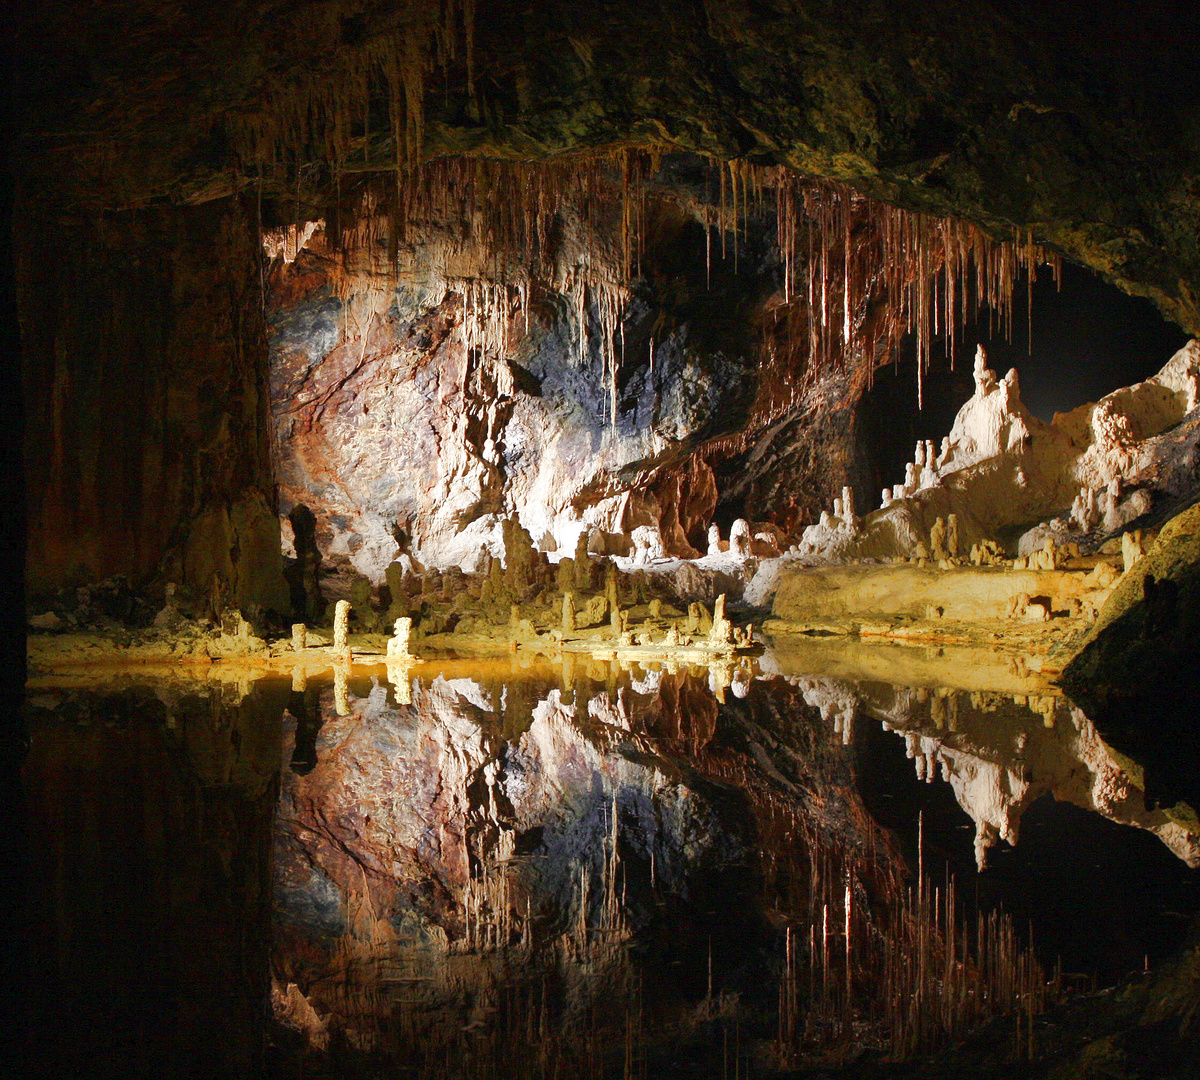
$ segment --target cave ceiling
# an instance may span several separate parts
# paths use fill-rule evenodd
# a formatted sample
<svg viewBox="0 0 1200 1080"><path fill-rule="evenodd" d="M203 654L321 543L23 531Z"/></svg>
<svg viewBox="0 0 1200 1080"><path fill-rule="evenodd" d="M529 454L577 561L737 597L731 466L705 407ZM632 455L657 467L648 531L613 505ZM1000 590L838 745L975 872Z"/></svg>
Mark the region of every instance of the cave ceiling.
<svg viewBox="0 0 1200 1080"><path fill-rule="evenodd" d="M21 199L87 212L206 202L240 192L258 193L269 215L319 213L350 174L399 168L447 154L538 159L621 147L689 151L720 159L784 165L804 174L840 180L873 197L912 209L967 219L1004 238L1018 228L1125 289L1148 297L1185 330L1200 333L1200 78L1184 42L1197 39L1200 16L1194 4L1150 3L1120 18L1090 4L934 0L929 3L712 0L690 3L595 2L584 7L547 0L495 3L234 2L216 6L125 0L108 4L44 3L19 15L18 130L13 154Z"/></svg>

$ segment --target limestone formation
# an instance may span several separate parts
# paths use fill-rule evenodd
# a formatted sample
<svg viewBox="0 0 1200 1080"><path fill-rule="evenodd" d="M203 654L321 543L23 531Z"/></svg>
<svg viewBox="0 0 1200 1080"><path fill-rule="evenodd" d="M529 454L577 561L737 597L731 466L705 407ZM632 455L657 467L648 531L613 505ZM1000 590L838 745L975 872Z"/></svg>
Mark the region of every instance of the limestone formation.
<svg viewBox="0 0 1200 1080"><path fill-rule="evenodd" d="M948 552L946 548L946 522L940 515L935 521L930 531L930 543L929 547L930 557L939 562L948 558Z"/></svg>
<svg viewBox="0 0 1200 1080"><path fill-rule="evenodd" d="M1142 530L1138 529L1123 533L1121 540L1121 550L1123 569L1126 573L1141 560L1145 553Z"/></svg>
<svg viewBox="0 0 1200 1080"><path fill-rule="evenodd" d="M731 622L724 614L726 594L721 593L716 602L712 619L712 624L708 638L711 643L721 646L731 645L733 641L733 628Z"/></svg>
<svg viewBox="0 0 1200 1080"><path fill-rule="evenodd" d="M744 519L738 518L733 522L730 531L729 552L739 558L744 558L750 555L751 534L748 522Z"/></svg>
<svg viewBox="0 0 1200 1080"><path fill-rule="evenodd" d="M640 526L632 531L631 537L634 545L633 560L634 565L643 566L656 561L661 560L665 557L662 536L658 526Z"/></svg>
<svg viewBox="0 0 1200 1080"><path fill-rule="evenodd" d="M307 627L303 622L293 624L291 628L292 646L294 651L299 652L304 650L307 646Z"/></svg>
<svg viewBox="0 0 1200 1080"><path fill-rule="evenodd" d="M708 637L712 627L712 619L705 605L699 602L693 602L689 605L686 632L690 635Z"/></svg>
<svg viewBox="0 0 1200 1080"><path fill-rule="evenodd" d="M577 613L577 626L588 627L601 625L608 616L609 604L607 597L603 595L596 595L589 598L581 613Z"/></svg>
<svg viewBox="0 0 1200 1080"><path fill-rule="evenodd" d="M394 633L387 643L386 654L388 658L402 657L410 654L410 641L412 633L412 621L411 617L406 616L395 619L393 628Z"/></svg>
<svg viewBox="0 0 1200 1080"><path fill-rule="evenodd" d="M351 605L347 600L339 600L336 605L335 612L333 642L333 650L337 653L345 653L349 650L348 637L348 623Z"/></svg>
<svg viewBox="0 0 1200 1080"><path fill-rule="evenodd" d="M587 531L583 530L580 534L576 544L574 559L574 588L581 593L586 592L592 588L591 572L592 566L588 551L588 540Z"/></svg>

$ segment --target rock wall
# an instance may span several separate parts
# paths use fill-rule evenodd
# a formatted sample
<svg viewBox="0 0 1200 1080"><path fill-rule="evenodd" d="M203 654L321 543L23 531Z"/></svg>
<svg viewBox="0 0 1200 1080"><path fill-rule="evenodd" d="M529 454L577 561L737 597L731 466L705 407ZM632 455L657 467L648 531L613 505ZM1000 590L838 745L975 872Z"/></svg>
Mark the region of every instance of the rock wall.
<svg viewBox="0 0 1200 1080"><path fill-rule="evenodd" d="M431 566L477 568L481 552L500 554L501 522L514 516L552 559L574 553L579 536L599 529L625 555L632 530L649 525L661 531L666 556L693 557L704 552L713 516L777 519L792 526L862 467L849 417L875 359L859 350L837 364L786 367L762 341L772 306L781 303L781 267L773 209L746 216L735 239L701 224L718 210L698 204L686 182L649 189L642 201L637 274L626 274L621 264L622 202L619 186L592 205L577 193L560 196L543 245L520 261L485 205L470 208L484 222L458 236L457 203L409 228L394 254L383 249L396 224L380 215L356 220L357 240L335 235L325 221L268 235L271 384L285 537L299 505L315 514L315 544L326 562L346 564L379 585L390 562L406 553Z"/></svg>
<svg viewBox="0 0 1200 1080"><path fill-rule="evenodd" d="M282 582L264 378L265 358L257 224L252 211L234 199L198 207L146 210L97 218L47 216L26 202L16 216L17 283L20 298L26 420L25 457L28 499L27 584L32 595L124 574L137 587L168 579L195 596L207 598L215 587L229 602L286 610L288 597Z"/></svg>

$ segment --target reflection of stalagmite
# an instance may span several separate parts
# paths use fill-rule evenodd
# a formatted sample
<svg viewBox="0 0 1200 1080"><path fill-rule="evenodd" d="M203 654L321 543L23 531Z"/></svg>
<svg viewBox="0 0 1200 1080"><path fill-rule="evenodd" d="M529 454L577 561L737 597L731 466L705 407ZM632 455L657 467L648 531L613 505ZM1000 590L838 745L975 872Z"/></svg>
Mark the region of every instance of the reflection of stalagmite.
<svg viewBox="0 0 1200 1080"><path fill-rule="evenodd" d="M348 600L339 600L336 605L335 612L333 650L338 653L345 653L348 649L348 620L351 606Z"/></svg>
<svg viewBox="0 0 1200 1080"><path fill-rule="evenodd" d="M412 702L410 676L411 664L392 659L386 664L388 681L393 687L397 703L403 705L410 705Z"/></svg>
<svg viewBox="0 0 1200 1080"><path fill-rule="evenodd" d="M298 693L303 692L307 689L307 671L302 665L298 665L292 669L291 676L291 690Z"/></svg>
<svg viewBox="0 0 1200 1080"><path fill-rule="evenodd" d="M335 711L338 716L346 716L350 714L349 697L349 669L347 665L337 664L333 669L334 681Z"/></svg>

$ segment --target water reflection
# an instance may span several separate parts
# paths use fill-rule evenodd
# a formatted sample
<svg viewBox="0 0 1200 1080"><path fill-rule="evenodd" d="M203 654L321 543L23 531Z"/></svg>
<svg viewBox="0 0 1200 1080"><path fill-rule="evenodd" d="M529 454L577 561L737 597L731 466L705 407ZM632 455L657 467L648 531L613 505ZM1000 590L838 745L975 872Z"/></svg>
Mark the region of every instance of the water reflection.
<svg viewBox="0 0 1200 1080"><path fill-rule="evenodd" d="M1043 793L1152 832L1191 867L1200 862L1200 830L1189 806L1146 808L1141 767L1109 749L1086 718L1028 666L994 658L806 643L718 670L661 664L632 666L569 656L552 665L517 654L499 661L289 670L266 678L213 670L208 683L169 678L118 686L42 682L29 695L34 749L26 769L45 937L35 1040L49 1073L96 1055L96 1030L130 1030L129 1042L105 1051L143 1071L207 1074L485 1076L767 1074L810 1060L839 1060L865 1049L898 1058L933 1046L999 1012L1020 1017L997 1052L1017 1058L1040 1052L1031 1017L1063 990L1046 947L1037 958L1013 923L990 908L978 912L942 867L921 866L938 836L907 852L870 814L860 780L881 736L926 784L947 783L974 824L979 862L1000 842L1016 843L1022 816ZM207 1030L203 1053L184 1052Z"/></svg>

